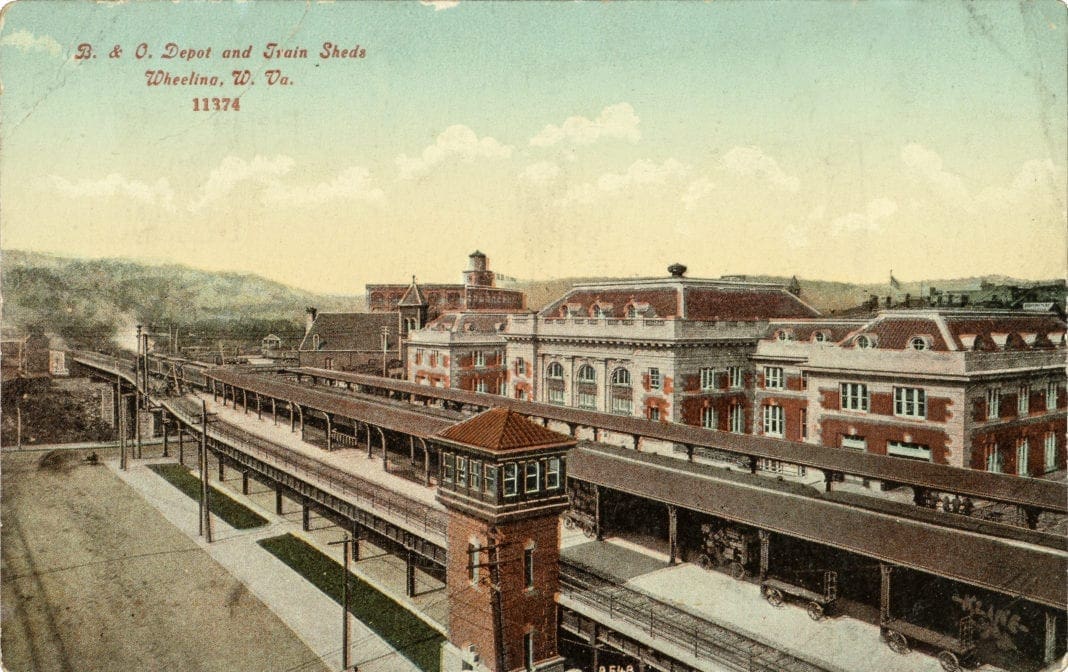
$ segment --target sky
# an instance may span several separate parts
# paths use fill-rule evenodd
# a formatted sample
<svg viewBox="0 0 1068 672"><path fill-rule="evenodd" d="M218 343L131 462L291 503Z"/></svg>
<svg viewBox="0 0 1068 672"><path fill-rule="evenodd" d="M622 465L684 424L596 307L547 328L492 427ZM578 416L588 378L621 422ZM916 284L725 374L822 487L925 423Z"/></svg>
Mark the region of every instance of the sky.
<svg viewBox="0 0 1068 672"><path fill-rule="evenodd" d="M994 273L1032 279L1064 277L1067 257L1068 9L1056 0L1025 2L582 2L570 3L424 2L66 2L24 0L4 7L0 40L0 246L82 257L120 257L253 273L318 293L358 294L368 282L459 281L469 253L480 248L498 272L523 279L597 275L658 276L678 260L697 278L750 273L862 282L948 278ZM221 77L220 86L147 86L146 70ZM204 97L240 98L240 111L193 111L193 100ZM210 57L187 61L163 58L167 42L184 49L213 49ZM262 55L268 43L309 52L305 59L269 60ZM323 42L366 52L363 58L319 58ZM234 86L232 72L248 69L253 85ZM252 47L250 58L223 58L223 50ZM269 85L268 70L278 70L290 83ZM82 43L91 44L96 58L76 59Z"/></svg>

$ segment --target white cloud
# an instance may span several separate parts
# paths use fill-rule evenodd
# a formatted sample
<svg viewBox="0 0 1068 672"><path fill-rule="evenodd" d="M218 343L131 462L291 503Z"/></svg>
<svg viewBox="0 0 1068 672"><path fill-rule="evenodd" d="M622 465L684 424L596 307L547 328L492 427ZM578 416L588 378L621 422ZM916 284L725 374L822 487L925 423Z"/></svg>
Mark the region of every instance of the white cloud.
<svg viewBox="0 0 1068 672"><path fill-rule="evenodd" d="M419 157L412 158L402 154L396 160L402 179L409 179L428 171L438 164L451 159L459 159L469 163L477 158L506 158L511 156L513 148L502 144L492 137L479 138L472 129L463 125L453 125L444 130L437 138L435 143L425 148Z"/></svg>
<svg viewBox="0 0 1068 672"><path fill-rule="evenodd" d="M942 159L939 154L922 145L915 143L911 143L902 148L901 159L914 176L927 183L932 189L951 202L963 208L969 204L970 196L960 177L944 168Z"/></svg>
<svg viewBox="0 0 1068 672"><path fill-rule="evenodd" d="M55 39L48 35L36 36L23 28L6 35L0 39L0 45L14 47L24 53L34 51L44 52L56 57L61 57L63 48Z"/></svg>
<svg viewBox="0 0 1068 672"><path fill-rule="evenodd" d="M572 143L582 145L590 144L601 138L614 138L636 142L642 137L638 127L640 120L630 105L624 102L604 108L598 117L592 120L582 116L573 116L566 119L561 126L548 125L528 143L533 146L550 146L566 140Z"/></svg>
<svg viewBox="0 0 1068 672"><path fill-rule="evenodd" d="M863 212L852 212L841 216L834 220L831 225L835 234L854 232L862 232L869 233L878 231L882 221L894 215L899 210L895 201L885 198L877 198L870 201Z"/></svg>
<svg viewBox="0 0 1068 672"><path fill-rule="evenodd" d="M537 184L545 184L555 179L560 174L560 169L558 165L552 162L546 161L541 161L529 165L519 174L519 178L526 181Z"/></svg>
<svg viewBox="0 0 1068 672"><path fill-rule="evenodd" d="M981 204L991 207L1016 204L1022 201L1034 201L1037 194L1044 194L1060 201L1063 209L1063 192L1065 180L1065 169L1048 159L1042 160L1028 160L1023 164L1008 187L991 187L978 194L977 199Z"/></svg>
<svg viewBox="0 0 1068 672"><path fill-rule="evenodd" d="M623 173L608 173L601 175L594 183L583 183L570 188L561 202L576 202L589 203L606 194L616 194L631 187L664 184L670 179L684 176L690 168L671 157L660 164L644 159L637 160Z"/></svg>
<svg viewBox="0 0 1068 672"><path fill-rule="evenodd" d="M258 155L249 161L233 156L225 157L217 168L212 170L207 179L200 189L200 197L190 204L189 209L195 212L209 204L228 196L240 183L249 182L262 185L270 185L277 178L288 173L294 165L294 160L290 157L283 155L268 157Z"/></svg>
<svg viewBox="0 0 1068 672"><path fill-rule="evenodd" d="M120 197L151 205L158 205L168 209L173 207L174 193L168 181L164 177L151 184L136 180L131 180L118 173L112 173L101 179L95 180L82 179L77 182L71 182L65 178L53 175L50 179L53 186L61 195L72 198L81 198L100 199Z"/></svg>
<svg viewBox="0 0 1068 672"><path fill-rule="evenodd" d="M433 7L436 12L453 8L459 5L459 0L420 0L420 4L424 6Z"/></svg>
<svg viewBox="0 0 1068 672"><path fill-rule="evenodd" d="M384 200L384 192L375 186L369 170L365 168L353 166L340 171L333 179L310 186L302 185L290 186L277 181L264 191L264 199L269 203L292 206L314 205L333 200L343 199L375 202Z"/></svg>
<svg viewBox="0 0 1068 672"><path fill-rule="evenodd" d="M699 203L712 193L716 189L716 185L708 177L700 177L690 183L681 199L684 204L686 209L691 211L695 209Z"/></svg>
<svg viewBox="0 0 1068 672"><path fill-rule="evenodd" d="M785 173L774 158L764 154L762 150L756 147L734 147L724 155L723 162L724 169L730 174L741 177L754 176L760 176L767 180L776 188L795 193L799 190L800 182L797 177Z"/></svg>

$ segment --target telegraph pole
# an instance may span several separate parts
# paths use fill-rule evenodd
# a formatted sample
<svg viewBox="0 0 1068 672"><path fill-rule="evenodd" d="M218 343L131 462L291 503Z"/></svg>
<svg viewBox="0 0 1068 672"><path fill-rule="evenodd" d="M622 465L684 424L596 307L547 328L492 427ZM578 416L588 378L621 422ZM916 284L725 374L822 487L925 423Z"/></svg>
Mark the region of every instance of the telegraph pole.
<svg viewBox="0 0 1068 672"><path fill-rule="evenodd" d="M134 383L135 399L135 419L134 421L135 427L136 455L140 457L141 443L140 418L143 401L141 395L142 365L141 349L142 341L142 325L138 324L136 327L137 349L135 364L135 379Z"/></svg>
<svg viewBox="0 0 1068 672"><path fill-rule="evenodd" d="M125 400L127 395L122 394L120 385L119 392L118 417L117 422L119 430L120 464L120 469L124 471L127 470L126 437L126 421L127 409Z"/></svg>
<svg viewBox="0 0 1068 672"><path fill-rule="evenodd" d="M349 626L349 593L348 589L349 579L348 573L349 557L349 549L350 537L346 532L344 538L338 541L328 542L329 545L342 545L343 551L342 576L343 609L342 612L342 668L343 672L348 672L349 668L349 641L350 637Z"/></svg>
<svg viewBox="0 0 1068 672"><path fill-rule="evenodd" d="M381 326L382 344L382 352L383 356L382 365L382 376L387 378L388 338L389 330L387 326Z"/></svg>
<svg viewBox="0 0 1068 672"><path fill-rule="evenodd" d="M208 543L212 543L212 534L211 530L207 459L207 419L206 402L202 399L201 427L202 431L200 447L201 496L200 501L200 531Z"/></svg>

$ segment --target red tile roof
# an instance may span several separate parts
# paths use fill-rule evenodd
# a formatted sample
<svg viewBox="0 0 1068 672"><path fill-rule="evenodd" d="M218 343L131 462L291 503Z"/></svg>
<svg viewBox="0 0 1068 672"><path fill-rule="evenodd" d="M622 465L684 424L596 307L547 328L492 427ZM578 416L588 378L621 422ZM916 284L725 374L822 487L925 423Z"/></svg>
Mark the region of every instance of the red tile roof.
<svg viewBox="0 0 1068 672"><path fill-rule="evenodd" d="M569 436L552 431L532 422L524 416L506 408L497 407L479 414L470 419L449 427L441 431L438 436L447 440L466 445L494 451L520 450L543 447L572 445L577 441Z"/></svg>
<svg viewBox="0 0 1068 672"><path fill-rule="evenodd" d="M373 313L319 313L299 346L299 351L314 351L315 336L319 337L319 350L328 351L382 351L382 328L388 330L390 347L395 347L398 334L398 312L375 312Z"/></svg>
<svg viewBox="0 0 1068 672"><path fill-rule="evenodd" d="M564 306L576 310L579 316L593 317L595 304L600 306L605 316L612 318L626 318L628 305L635 305L638 313L647 318L683 318L702 321L750 321L780 318L810 318L820 316L817 311L780 286L706 281L682 281L675 279L663 279L662 284L640 281L629 287L622 283L604 287L578 286L540 311L541 317L563 317Z"/></svg>
<svg viewBox="0 0 1068 672"><path fill-rule="evenodd" d="M917 311L912 314L903 311L899 313L883 313L852 334L874 335L877 340L876 347L883 349L909 349L911 338L918 336L928 337L931 351L1026 349L1030 347L1051 347L1062 345L1067 323L1054 315L1013 312L949 311ZM851 337L843 346L853 347L854 343Z"/></svg>
<svg viewBox="0 0 1068 672"><path fill-rule="evenodd" d="M853 331L865 325L867 321L861 320L812 319L814 320L791 320L773 321L769 326L768 337L764 340L778 340L778 332L785 330L792 336L792 340L800 342L813 341L813 336L818 332L823 332L825 337L823 342L830 344L837 343Z"/></svg>

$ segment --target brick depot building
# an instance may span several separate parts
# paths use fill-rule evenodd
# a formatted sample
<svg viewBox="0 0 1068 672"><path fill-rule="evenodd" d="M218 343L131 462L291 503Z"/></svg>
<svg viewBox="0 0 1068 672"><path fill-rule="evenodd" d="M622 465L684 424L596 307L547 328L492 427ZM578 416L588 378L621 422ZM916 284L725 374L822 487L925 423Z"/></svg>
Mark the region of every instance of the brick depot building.
<svg viewBox="0 0 1068 672"><path fill-rule="evenodd" d="M755 433L842 448L983 470L1033 476L1064 469L1066 421L1065 364L1065 322L1054 315L1017 312L930 309L887 311L843 334L847 324L823 326L822 321L774 321L767 339L761 341L752 359L756 384L753 391Z"/></svg>

